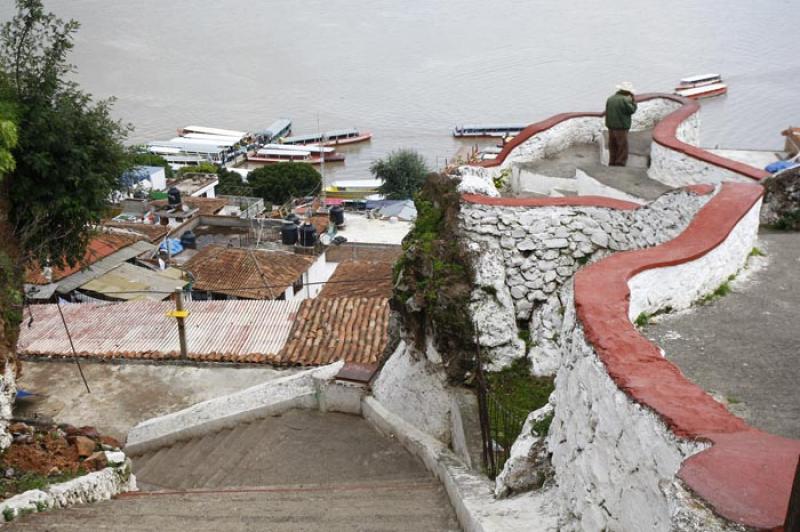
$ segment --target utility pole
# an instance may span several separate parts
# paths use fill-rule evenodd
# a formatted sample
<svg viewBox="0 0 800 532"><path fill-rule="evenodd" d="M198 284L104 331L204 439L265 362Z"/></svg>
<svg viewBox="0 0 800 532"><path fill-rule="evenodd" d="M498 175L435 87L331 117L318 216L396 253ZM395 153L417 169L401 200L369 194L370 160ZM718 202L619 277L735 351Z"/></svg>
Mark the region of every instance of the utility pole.
<svg viewBox="0 0 800 532"><path fill-rule="evenodd" d="M181 359L187 359L188 355L186 334L185 319L189 315L188 311L184 309L183 290L179 288L175 290L174 294L176 310L167 313L168 316L173 317L177 319L180 347Z"/></svg>

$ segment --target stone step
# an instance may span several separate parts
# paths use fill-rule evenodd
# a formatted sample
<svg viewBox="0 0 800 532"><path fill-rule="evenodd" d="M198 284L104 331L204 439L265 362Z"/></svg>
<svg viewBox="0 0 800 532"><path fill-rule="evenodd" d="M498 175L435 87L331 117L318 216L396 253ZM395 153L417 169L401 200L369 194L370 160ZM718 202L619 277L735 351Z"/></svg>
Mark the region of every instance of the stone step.
<svg viewBox="0 0 800 532"><path fill-rule="evenodd" d="M210 464L212 460L215 460L215 453L220 454L225 441L234 432L230 429L224 429L214 433L200 438L196 450L199 456L195 457L188 455L185 457L185 461L194 460L201 464ZM197 467L187 472L185 477L179 483L176 487L180 489L185 489L198 487L198 479L202 478L206 473L205 469L200 467Z"/></svg>
<svg viewBox="0 0 800 532"><path fill-rule="evenodd" d="M261 441L260 435L265 431L264 421L254 421L244 428L238 428L238 437L235 445L231 446L225 456L209 466L203 483L197 487L212 488L224 486L245 486L248 485L237 481L241 463L246 470L250 465L248 458ZM226 478L233 480L234 483L222 481Z"/></svg>
<svg viewBox="0 0 800 532"><path fill-rule="evenodd" d="M165 488L172 487L163 483L170 472L171 472L176 462L180 459L183 449L188 445L189 440L176 443L170 447L163 449L138 473L137 478L141 478L143 482Z"/></svg>
<svg viewBox="0 0 800 532"><path fill-rule="evenodd" d="M265 530L280 532L298 531L313 532L341 532L355 530L382 532L397 531L441 532L460 530L442 488L432 480L425 481L299 486L276 486L250 490L192 491L177 493L152 492L132 495L92 505L28 515L6 525L6 530L123 531L190 530L194 532Z"/></svg>

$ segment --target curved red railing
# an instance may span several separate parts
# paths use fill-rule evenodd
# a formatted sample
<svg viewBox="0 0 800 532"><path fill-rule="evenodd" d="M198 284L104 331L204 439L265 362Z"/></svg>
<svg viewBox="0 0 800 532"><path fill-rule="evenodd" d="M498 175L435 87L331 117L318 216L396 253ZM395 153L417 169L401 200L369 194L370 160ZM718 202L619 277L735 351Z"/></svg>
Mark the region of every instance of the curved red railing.
<svg viewBox="0 0 800 532"><path fill-rule="evenodd" d="M653 129L653 141L668 148L705 162L731 171L758 181L771 175L763 170L713 154L707 151L679 140L676 135L678 128L682 122L700 109L699 104L694 101L670 94L659 93L637 95L636 99L638 103L658 98L671 100L681 104L681 107L666 116ZM558 124L571 119L586 117L604 117L604 112L573 112L559 114L528 126L504 146L502 150L494 160L483 161L475 165L486 168L495 167L501 165L513 150L532 137Z"/></svg>
<svg viewBox="0 0 800 532"><path fill-rule="evenodd" d="M800 441L773 435L752 428L684 376L678 368L662 356L658 347L643 337L629 320L628 313L630 293L627 281L644 270L681 264L698 259L722 243L740 220L763 195L763 188L755 184L724 183L719 191L698 213L685 231L673 240L652 248L615 254L581 270L575 275L575 302L577 315L584 328L586 340L592 345L615 384L633 400L653 410L677 436L712 443L711 447L685 460L677 474L690 489L709 504L716 512L729 520L762 529L775 529L784 524L795 468L800 450Z"/></svg>

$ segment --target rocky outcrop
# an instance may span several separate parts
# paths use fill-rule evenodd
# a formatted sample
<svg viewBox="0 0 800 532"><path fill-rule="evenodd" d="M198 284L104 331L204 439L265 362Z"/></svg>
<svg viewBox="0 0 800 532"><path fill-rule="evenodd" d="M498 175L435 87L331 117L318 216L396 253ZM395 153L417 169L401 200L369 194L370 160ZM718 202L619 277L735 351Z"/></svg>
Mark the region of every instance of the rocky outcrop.
<svg viewBox="0 0 800 532"><path fill-rule="evenodd" d="M762 224L774 226L781 229L794 230L800 230L800 166L783 171L764 181L765 195L760 220Z"/></svg>

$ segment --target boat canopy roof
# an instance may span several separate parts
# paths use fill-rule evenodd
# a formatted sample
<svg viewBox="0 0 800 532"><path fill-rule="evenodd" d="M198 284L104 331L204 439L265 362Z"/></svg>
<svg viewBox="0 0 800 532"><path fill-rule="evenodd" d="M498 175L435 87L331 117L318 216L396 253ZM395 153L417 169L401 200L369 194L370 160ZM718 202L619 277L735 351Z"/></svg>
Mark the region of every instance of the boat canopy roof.
<svg viewBox="0 0 800 532"><path fill-rule="evenodd" d="M219 154L225 150L217 145L194 141L191 139L184 139L181 137L176 137L178 138L168 141L156 141L148 144L148 148L152 151L154 147L161 148L171 148L179 150L172 153L184 152L191 153L214 154Z"/></svg>
<svg viewBox="0 0 800 532"><path fill-rule="evenodd" d="M721 79L721 75L714 73L707 73L709 74L704 74L692 76L685 78L683 78L679 81L682 83L696 83L702 81L717 79Z"/></svg>
<svg viewBox="0 0 800 532"><path fill-rule="evenodd" d="M322 147L315 145L305 145L301 147L298 147L294 145L286 144L267 144L262 147L264 149L288 151L297 150L307 151L311 153L332 153L336 150L331 147Z"/></svg>
<svg viewBox="0 0 800 532"><path fill-rule="evenodd" d="M225 136L219 136L196 133L189 133L182 136L181 138L192 139L192 140L216 142L221 146L232 146L239 143L241 140L240 138Z"/></svg>
<svg viewBox="0 0 800 532"><path fill-rule="evenodd" d="M330 185L331 187L357 189L370 189L370 190L379 188L383 183L383 181L379 179L354 179L350 180L341 180L333 181Z"/></svg>
<svg viewBox="0 0 800 532"><path fill-rule="evenodd" d="M259 149L257 152L258 155L269 156L299 156L297 157L309 156L311 152L307 150L293 149Z"/></svg>
<svg viewBox="0 0 800 532"><path fill-rule="evenodd" d="M268 127L257 132L257 135L272 138L274 138L291 129L292 122L288 119L283 118L275 121Z"/></svg>
<svg viewBox="0 0 800 532"><path fill-rule="evenodd" d="M706 85L704 86L691 88L676 90L675 93L681 96L688 97L708 92L711 92L727 88L727 85L723 83L716 83L714 84Z"/></svg>
<svg viewBox="0 0 800 532"><path fill-rule="evenodd" d="M333 130L322 133L303 135L286 137L283 142L288 143L318 142L322 140L323 136L327 140L332 140L338 138L358 136L359 134L359 130L355 128L345 129Z"/></svg>
<svg viewBox="0 0 800 532"><path fill-rule="evenodd" d="M190 125L183 128L184 134L189 133L198 133L210 135L237 137L240 139L246 136L247 132L201 126Z"/></svg>
<svg viewBox="0 0 800 532"><path fill-rule="evenodd" d="M496 123L494 124L467 124L456 126L456 130L497 130L520 131L526 128L528 124L512 123Z"/></svg>

